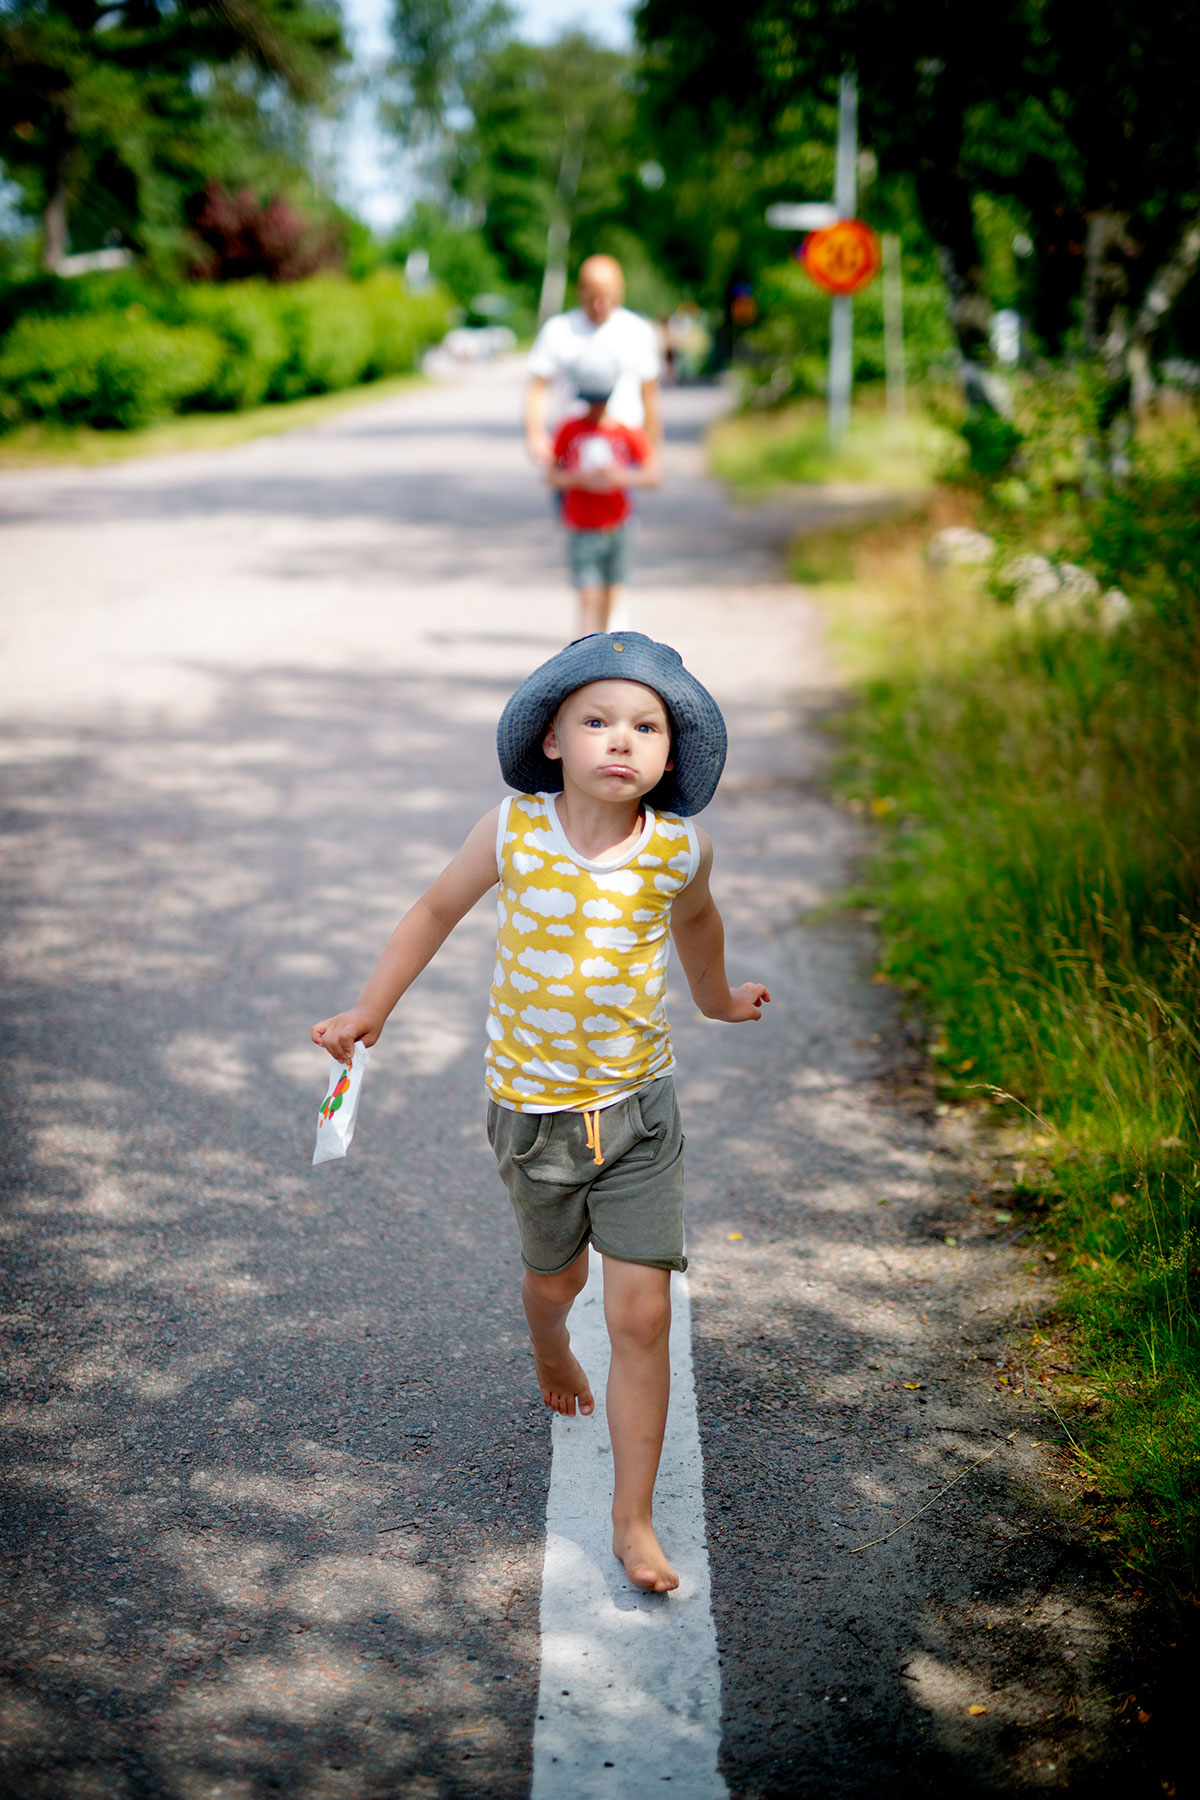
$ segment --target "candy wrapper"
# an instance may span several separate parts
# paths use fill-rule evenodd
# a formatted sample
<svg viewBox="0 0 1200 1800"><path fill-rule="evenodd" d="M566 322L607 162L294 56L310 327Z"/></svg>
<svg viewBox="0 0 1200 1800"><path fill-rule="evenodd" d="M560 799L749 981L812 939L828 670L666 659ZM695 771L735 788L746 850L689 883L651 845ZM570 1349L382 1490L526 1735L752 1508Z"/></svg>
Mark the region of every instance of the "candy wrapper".
<svg viewBox="0 0 1200 1800"><path fill-rule="evenodd" d="M349 1149L354 1133L356 1114L363 1073L371 1057L362 1042L355 1044L350 1067L334 1061L325 1097L319 1109L316 1143L312 1161L316 1164L344 1157Z"/></svg>

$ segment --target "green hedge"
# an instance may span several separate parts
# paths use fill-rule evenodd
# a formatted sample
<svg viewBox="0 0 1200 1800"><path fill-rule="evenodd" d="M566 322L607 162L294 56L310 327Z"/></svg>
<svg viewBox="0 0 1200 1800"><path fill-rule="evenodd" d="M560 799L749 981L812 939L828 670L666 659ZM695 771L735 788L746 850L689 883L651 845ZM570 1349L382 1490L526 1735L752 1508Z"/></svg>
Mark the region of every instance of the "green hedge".
<svg viewBox="0 0 1200 1800"><path fill-rule="evenodd" d="M87 317L21 319L0 349L0 407L7 422L49 419L104 428L128 429L146 425L176 409L212 381L221 359L221 344L214 334L200 326L169 327L129 309L136 315L110 313Z"/></svg>
<svg viewBox="0 0 1200 1800"><path fill-rule="evenodd" d="M15 320L0 346L0 422L11 426L34 419L109 428L130 428L178 410L232 410L344 388L416 367L423 350L441 338L450 323L450 301L441 290L411 295L398 272L384 269L359 282L328 275L285 286L261 282L157 288L129 272L76 283L43 279L0 294L0 322Z"/></svg>

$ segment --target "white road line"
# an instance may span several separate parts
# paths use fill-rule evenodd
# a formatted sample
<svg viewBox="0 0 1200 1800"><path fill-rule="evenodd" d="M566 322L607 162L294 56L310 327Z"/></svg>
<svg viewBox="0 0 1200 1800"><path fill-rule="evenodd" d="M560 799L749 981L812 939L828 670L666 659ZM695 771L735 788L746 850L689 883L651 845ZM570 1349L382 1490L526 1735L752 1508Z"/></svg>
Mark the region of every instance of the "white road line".
<svg viewBox="0 0 1200 1800"><path fill-rule="evenodd" d="M535 1731L532 1800L593 1800L594 1796L639 1800L655 1790L682 1800L728 1800L728 1790L716 1767L720 1740L720 1683L704 1523L701 1458L691 1351L690 1304L686 1276L672 1277L671 1402L655 1504L658 1534L682 1581L670 1597L651 1596L631 1586L610 1548L611 1448L602 1402L609 1355L602 1306L600 1258L593 1256L591 1279L570 1314L573 1344L593 1383L598 1406L592 1419L555 1419L541 1605L541 1671Z"/></svg>

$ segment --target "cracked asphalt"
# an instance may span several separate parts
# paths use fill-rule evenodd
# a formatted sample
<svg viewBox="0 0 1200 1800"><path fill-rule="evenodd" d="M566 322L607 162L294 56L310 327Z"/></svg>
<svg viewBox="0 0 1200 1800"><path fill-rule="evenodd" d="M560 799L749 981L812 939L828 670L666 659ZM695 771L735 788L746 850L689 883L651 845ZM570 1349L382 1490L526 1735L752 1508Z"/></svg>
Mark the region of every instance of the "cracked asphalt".
<svg viewBox="0 0 1200 1800"><path fill-rule="evenodd" d="M570 633L561 545L516 433L519 369L506 363L345 414L320 428L212 454L1 476L6 1114L3 1152L5 1516L0 1792L17 1800L506 1799L529 1789L549 1431L526 1360L513 1232L482 1131L481 1031L491 956L487 906L467 919L380 1041L345 1164L308 1166L324 1061L307 1043L308 1023L351 998L397 915L501 792L492 731L507 693ZM667 484L643 509L633 623L674 643L727 709L730 770L708 814L734 979L765 978L776 999L761 1030L735 1031L698 1020L677 984L672 1000L688 1148L694 1347L723 1701L721 1767L733 1797L1158 1792L1113 1687L1133 1626L1061 1495L1045 1408L1002 1373L1012 1333L1048 1304L1044 1281L994 1218L985 1162L928 1104L916 1028L876 983L866 927L830 912L863 842L824 792L835 686L811 601L782 577L781 545L792 529L869 515L881 496L834 488L739 510L704 476L701 437L720 396L691 388L668 393Z"/></svg>

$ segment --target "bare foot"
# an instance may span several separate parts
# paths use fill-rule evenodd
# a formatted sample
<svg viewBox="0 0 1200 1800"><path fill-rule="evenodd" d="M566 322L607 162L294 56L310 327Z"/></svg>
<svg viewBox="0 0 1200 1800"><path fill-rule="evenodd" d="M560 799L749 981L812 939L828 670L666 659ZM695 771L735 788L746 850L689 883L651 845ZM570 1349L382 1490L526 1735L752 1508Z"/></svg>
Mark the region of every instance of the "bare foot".
<svg viewBox="0 0 1200 1800"><path fill-rule="evenodd" d="M628 1577L634 1585L653 1592L666 1593L679 1587L679 1577L670 1566L659 1544L650 1522L639 1522L624 1528L614 1527L613 1552L624 1565Z"/></svg>
<svg viewBox="0 0 1200 1800"><path fill-rule="evenodd" d="M566 1345L558 1355L543 1354L531 1339L537 1377L544 1403L553 1410L566 1416L575 1416L577 1408L581 1415L591 1416L595 1403L586 1374L578 1360Z"/></svg>

